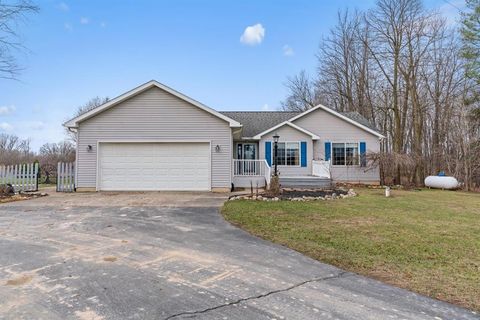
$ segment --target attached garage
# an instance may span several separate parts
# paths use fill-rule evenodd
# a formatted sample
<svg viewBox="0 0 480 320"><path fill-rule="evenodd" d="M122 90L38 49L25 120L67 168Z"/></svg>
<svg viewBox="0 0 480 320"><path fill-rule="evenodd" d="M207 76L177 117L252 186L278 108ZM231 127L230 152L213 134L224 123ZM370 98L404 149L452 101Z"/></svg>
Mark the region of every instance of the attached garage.
<svg viewBox="0 0 480 320"><path fill-rule="evenodd" d="M98 189L106 191L156 191L171 190L204 191L210 190L210 143L195 142L151 143L129 142L131 143L99 143Z"/></svg>
<svg viewBox="0 0 480 320"><path fill-rule="evenodd" d="M156 81L150 81L112 100L65 123L66 128L77 133L76 176L76 191L161 191L165 190L186 191L229 191L232 183L232 135L242 127L240 123Z"/></svg>

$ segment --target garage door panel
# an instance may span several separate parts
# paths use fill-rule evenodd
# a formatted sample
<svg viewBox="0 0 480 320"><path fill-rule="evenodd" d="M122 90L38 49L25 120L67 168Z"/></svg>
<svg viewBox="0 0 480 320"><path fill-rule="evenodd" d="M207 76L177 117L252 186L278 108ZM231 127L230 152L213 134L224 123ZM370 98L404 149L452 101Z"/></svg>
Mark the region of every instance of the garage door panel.
<svg viewBox="0 0 480 320"><path fill-rule="evenodd" d="M101 190L210 190L210 148L208 143L101 143L100 148L100 159L99 163L100 175L99 186Z"/></svg>

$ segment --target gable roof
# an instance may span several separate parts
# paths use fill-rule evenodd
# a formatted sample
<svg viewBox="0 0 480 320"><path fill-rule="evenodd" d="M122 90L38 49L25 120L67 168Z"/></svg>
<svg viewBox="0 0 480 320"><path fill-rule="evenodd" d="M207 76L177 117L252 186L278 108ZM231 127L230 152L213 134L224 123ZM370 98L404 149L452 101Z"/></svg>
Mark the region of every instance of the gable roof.
<svg viewBox="0 0 480 320"><path fill-rule="evenodd" d="M253 139L259 139L266 134L271 132L283 126L287 125L295 129L308 135L310 135L313 140L317 140L321 138L320 137L311 132L292 123L288 121L286 121L279 124L260 133L253 137Z"/></svg>
<svg viewBox="0 0 480 320"><path fill-rule="evenodd" d="M357 122L379 133L380 133L379 129L376 127L369 121L363 116L360 113L356 112L340 112L340 114L345 116L351 119L352 120Z"/></svg>
<svg viewBox="0 0 480 320"><path fill-rule="evenodd" d="M268 111L242 111L220 112L223 114L237 121L242 124L242 137L252 138L261 133L283 122L288 121L290 122L298 118L302 115L311 112L315 107L304 112ZM370 123L367 119L357 112L336 112L324 106L322 107L334 112L336 116L342 116L341 118L357 126L359 125L368 129L367 131L380 137L385 137L380 134L378 129Z"/></svg>
<svg viewBox="0 0 480 320"><path fill-rule="evenodd" d="M291 118L299 114L299 112L270 111L233 111L231 112L220 112L224 115L237 121L242 124L242 136L245 137L251 138L258 134L283 122L287 121Z"/></svg>
<svg viewBox="0 0 480 320"><path fill-rule="evenodd" d="M152 80L135 88L93 109L70 120L64 123L63 125L68 128L74 128L78 127L78 123L88 119L134 96L151 88L156 87L169 93L201 109L229 123L230 127L241 127L242 125L238 122L214 110L191 98L169 87L154 80Z"/></svg>
<svg viewBox="0 0 480 320"><path fill-rule="evenodd" d="M293 121L298 119L314 111L321 109L350 123L376 136L380 138L384 138L386 137L375 129L370 128L371 125L367 126L359 122L368 122L364 117L357 113L341 113L320 104L308 110L293 117L288 121ZM348 115L353 116L353 114L356 114L355 117L360 120L351 119Z"/></svg>

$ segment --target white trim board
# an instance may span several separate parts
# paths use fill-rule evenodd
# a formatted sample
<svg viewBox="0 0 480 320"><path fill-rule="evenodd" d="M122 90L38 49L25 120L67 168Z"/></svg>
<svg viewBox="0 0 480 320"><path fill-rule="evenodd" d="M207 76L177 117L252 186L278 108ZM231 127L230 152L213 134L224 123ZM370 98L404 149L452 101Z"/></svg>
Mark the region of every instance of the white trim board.
<svg viewBox="0 0 480 320"><path fill-rule="evenodd" d="M156 87L169 93L201 109L229 123L230 127L243 127L240 123L222 114L187 96L169 87L154 80L152 80L131 90L99 106L89 111L66 122L62 125L68 128L77 128L79 122L86 120L105 110L110 108L136 95L153 87Z"/></svg>
<svg viewBox="0 0 480 320"><path fill-rule="evenodd" d="M279 124L260 133L253 137L253 139L261 139L264 135L273 131L285 125L287 125L297 130L306 134L307 135L311 136L312 140L318 140L321 138L320 137L309 131L294 124L289 121L285 121Z"/></svg>
<svg viewBox="0 0 480 320"><path fill-rule="evenodd" d="M288 120L290 122L294 121L310 113L319 109L321 109L350 123L376 136L381 139L387 138L385 136L363 125L358 122L347 117L327 107L320 104Z"/></svg>

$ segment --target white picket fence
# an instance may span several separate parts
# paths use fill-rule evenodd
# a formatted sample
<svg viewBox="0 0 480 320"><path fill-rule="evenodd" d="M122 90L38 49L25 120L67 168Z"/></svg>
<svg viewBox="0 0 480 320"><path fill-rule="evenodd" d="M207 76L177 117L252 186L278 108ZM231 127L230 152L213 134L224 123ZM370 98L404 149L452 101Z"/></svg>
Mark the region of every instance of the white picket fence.
<svg viewBox="0 0 480 320"><path fill-rule="evenodd" d="M11 184L16 192L23 191L38 191L38 176L39 168L38 163L31 163L29 164L21 164L5 166L6 165L0 165L0 184Z"/></svg>
<svg viewBox="0 0 480 320"><path fill-rule="evenodd" d="M70 163L60 162L57 165L57 183L56 192L75 192L75 166L73 162Z"/></svg>

